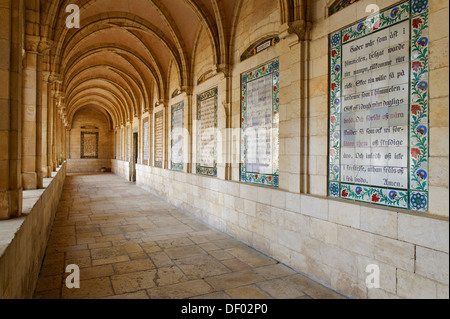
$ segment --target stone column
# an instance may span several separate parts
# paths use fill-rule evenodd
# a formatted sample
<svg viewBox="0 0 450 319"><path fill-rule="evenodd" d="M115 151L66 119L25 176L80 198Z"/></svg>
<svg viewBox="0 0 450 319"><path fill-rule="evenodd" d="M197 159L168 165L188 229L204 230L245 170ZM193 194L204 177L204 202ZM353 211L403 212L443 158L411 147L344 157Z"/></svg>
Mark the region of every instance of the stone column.
<svg viewBox="0 0 450 319"><path fill-rule="evenodd" d="M218 76L220 77L219 84L220 99L218 105L218 129L221 140L218 140L218 175L219 179L232 180L232 147L231 149L232 141L232 122L231 105L232 95L231 78L228 66L226 65L217 65Z"/></svg>
<svg viewBox="0 0 450 319"><path fill-rule="evenodd" d="M38 55L37 48L39 43L40 37L26 36L26 54L24 64L23 74L22 117L22 181L24 190L38 189L37 159L37 102L38 98L37 93L38 89L37 85L38 77Z"/></svg>
<svg viewBox="0 0 450 319"><path fill-rule="evenodd" d="M50 113L51 105L50 74L49 70L50 46L47 42L41 42L38 48L42 55L40 59L42 60L42 64L41 68L42 70L40 78L41 91L41 96L40 123L39 123L41 135L41 143L38 152L40 156L40 165L37 171L41 171L44 178L51 177L51 168L49 164L49 160L51 157L51 152L49 152L49 145L51 145L51 141L49 137L51 134L51 111Z"/></svg>
<svg viewBox="0 0 450 319"><path fill-rule="evenodd" d="M47 84L47 165L47 177L51 177L53 169L53 158L52 160L53 153L52 149L53 139L53 97L51 87L50 75L48 76L46 86Z"/></svg>
<svg viewBox="0 0 450 319"><path fill-rule="evenodd" d="M163 169L170 169L170 165L168 161L169 159L169 148L170 150L169 143L171 142L169 138L170 137L169 128L170 125L169 120L169 112L171 112L169 105L169 101L167 100L160 100L160 105L162 104L164 107L163 128L163 155Z"/></svg>
<svg viewBox="0 0 450 319"><path fill-rule="evenodd" d="M57 110L56 121L56 126L55 145L55 149L56 155L55 153L56 166L59 167L60 163L60 157L62 153L61 144L61 137L62 133L61 126L60 109Z"/></svg>
<svg viewBox="0 0 450 319"><path fill-rule="evenodd" d="M57 133L58 113L58 107L59 95L58 91L52 91L52 170L55 172L58 165L57 141Z"/></svg>
<svg viewBox="0 0 450 319"><path fill-rule="evenodd" d="M20 40L20 35L24 33L23 26L23 21L24 17L22 0L8 1L2 1L0 4L0 15L2 18L2 26L0 30L0 137L0 219L6 219L20 216L22 209L22 188L21 165L21 139L22 119L21 112L22 96L21 92L22 88L22 44Z"/></svg>

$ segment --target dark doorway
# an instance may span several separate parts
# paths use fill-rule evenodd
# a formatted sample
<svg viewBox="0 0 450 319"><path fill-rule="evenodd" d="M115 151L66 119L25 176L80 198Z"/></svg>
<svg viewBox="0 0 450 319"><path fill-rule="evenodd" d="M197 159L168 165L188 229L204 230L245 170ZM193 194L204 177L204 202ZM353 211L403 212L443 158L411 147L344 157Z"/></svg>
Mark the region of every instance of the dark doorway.
<svg viewBox="0 0 450 319"><path fill-rule="evenodd" d="M139 148L138 137L138 133L133 133L133 148L132 163L131 168L132 166L132 182L136 182L136 166L138 162L138 154Z"/></svg>

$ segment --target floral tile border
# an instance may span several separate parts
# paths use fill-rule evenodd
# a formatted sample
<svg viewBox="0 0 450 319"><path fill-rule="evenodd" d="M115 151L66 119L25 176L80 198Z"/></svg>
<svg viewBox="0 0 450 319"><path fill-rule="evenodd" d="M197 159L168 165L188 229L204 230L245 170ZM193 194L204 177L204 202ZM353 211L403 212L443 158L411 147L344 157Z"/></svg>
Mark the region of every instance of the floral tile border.
<svg viewBox="0 0 450 319"><path fill-rule="evenodd" d="M173 133L174 125L174 120L173 122L174 117L174 113L181 111L182 113L183 122L182 123L182 130L184 127L184 102L180 102L180 103L173 105L171 111L172 116L171 117L172 120L171 127ZM171 166L172 170L183 171L184 169L184 163L174 163L172 160ZM173 136L172 138L172 149L174 144L173 141Z"/></svg>
<svg viewBox="0 0 450 319"><path fill-rule="evenodd" d="M385 10L378 15L372 16L365 20L354 24L330 35L330 89L329 122L329 197L342 198L423 212L427 212L429 204L428 192L429 186L428 178L429 170L429 77L428 0L408 0L400 3ZM391 189L360 185L353 185L340 182L341 128L341 104L342 76L341 72L342 58L342 45L346 43L406 20L410 20L410 103L409 118L409 186L407 190L401 189Z"/></svg>
<svg viewBox="0 0 450 319"><path fill-rule="evenodd" d="M163 158L159 159L156 158L156 119L165 117L164 116L164 111L162 110L155 114L155 128L154 126L155 134L155 148L154 152L155 156L155 162L154 166L158 168L163 168ZM162 127L163 133L163 154L164 154L164 122L163 125L163 129ZM164 155L162 156L164 157Z"/></svg>
<svg viewBox="0 0 450 319"><path fill-rule="evenodd" d="M201 122L201 111L200 106L202 101L212 98L215 98L215 127L217 130L218 124L217 112L218 110L218 87L215 87L204 92L198 95L197 100L197 120ZM213 177L217 177L217 134L215 134L214 151L214 167L205 167L198 163L196 168L197 174L209 176ZM198 158L201 150L201 143L197 142L197 156ZM198 129L197 137L200 137L200 132Z"/></svg>
<svg viewBox="0 0 450 319"><path fill-rule="evenodd" d="M280 90L279 85L279 79L280 75L279 70L279 60L275 60L261 66L243 74L241 78L241 128L242 132L241 145L241 181L249 183L275 187L279 187L279 138L278 134L274 134L274 139L272 144L273 150L273 174L262 174L255 172L247 172L246 166L247 158L247 139L245 133L247 126L247 84L250 82L265 76L272 75L273 79L273 119L272 126L275 132L277 132L279 128L279 105L280 101L279 94Z"/></svg>

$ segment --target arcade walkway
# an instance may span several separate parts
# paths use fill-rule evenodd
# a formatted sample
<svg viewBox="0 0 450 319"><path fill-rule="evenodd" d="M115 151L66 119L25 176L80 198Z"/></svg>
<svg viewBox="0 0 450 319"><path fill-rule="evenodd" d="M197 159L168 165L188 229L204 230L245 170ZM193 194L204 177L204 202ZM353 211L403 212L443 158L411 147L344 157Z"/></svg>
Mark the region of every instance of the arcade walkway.
<svg viewBox="0 0 450 319"><path fill-rule="evenodd" d="M132 184L114 175L93 175L89 176L68 176L66 181L37 285L34 298L69 299L123 298L140 299L144 298L161 299L177 298L252 299L274 298L279 299L304 298L344 298L338 294L314 282L272 259L217 231ZM80 289L69 289L65 287L65 266L76 263L80 268Z"/></svg>

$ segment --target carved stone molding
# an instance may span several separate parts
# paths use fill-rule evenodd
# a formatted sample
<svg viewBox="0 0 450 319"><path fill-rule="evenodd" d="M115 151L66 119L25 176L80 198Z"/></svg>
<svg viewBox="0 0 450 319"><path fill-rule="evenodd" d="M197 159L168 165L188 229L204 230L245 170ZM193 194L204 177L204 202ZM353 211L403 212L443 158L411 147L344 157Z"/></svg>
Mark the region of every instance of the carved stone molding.
<svg viewBox="0 0 450 319"><path fill-rule="evenodd" d="M25 49L27 53L38 53L38 48L41 41L41 38L38 36L34 36L26 35L25 38Z"/></svg>
<svg viewBox="0 0 450 319"><path fill-rule="evenodd" d="M292 35L296 35L297 37L297 41L304 41L309 39L310 32L311 28L311 23L304 20L300 20L296 21L290 22L284 24L280 26L279 32L281 40L282 39L286 39L291 38L292 40Z"/></svg>

